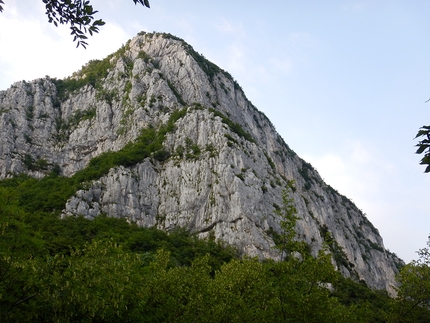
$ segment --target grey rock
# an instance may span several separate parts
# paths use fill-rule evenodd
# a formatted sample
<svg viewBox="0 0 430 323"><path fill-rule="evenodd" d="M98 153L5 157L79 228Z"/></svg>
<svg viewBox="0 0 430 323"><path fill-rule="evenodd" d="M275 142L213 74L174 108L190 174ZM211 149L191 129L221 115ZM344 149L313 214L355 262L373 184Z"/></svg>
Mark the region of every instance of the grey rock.
<svg viewBox="0 0 430 323"><path fill-rule="evenodd" d="M86 167L91 159L109 151L117 151L136 139L144 128L165 125L172 113L180 108L188 107L186 115L175 122L175 129L167 134L163 144L171 156L162 162L151 156L130 167L118 166L111 169L108 174L87 184L86 188L75 193L65 204L62 216L84 216L91 219L103 213L112 217L122 217L143 227L155 227L168 231L181 226L204 238L211 235L236 247L245 254L262 258L278 258L271 232L281 232L280 219L275 210L282 205L282 192L286 190L297 208L299 219L296 230L299 238L310 245L315 255L322 248L326 232L330 233L335 242L332 246L333 262L344 275L362 279L371 287L392 291L395 283L396 265L402 261L385 249L378 231L351 201L323 182L318 173L290 149L264 114L255 108L229 74L196 54L189 45L179 39L161 34L141 34L134 38L121 50L107 58L111 65L104 78L94 85L89 83L71 92L59 93L59 81L47 78L29 82L16 82L8 90L0 92L0 178L6 178L22 172L41 178L55 168L65 176L71 176ZM78 72L66 81L84 79L85 75ZM185 151L182 155L177 153L182 147Z"/></svg>

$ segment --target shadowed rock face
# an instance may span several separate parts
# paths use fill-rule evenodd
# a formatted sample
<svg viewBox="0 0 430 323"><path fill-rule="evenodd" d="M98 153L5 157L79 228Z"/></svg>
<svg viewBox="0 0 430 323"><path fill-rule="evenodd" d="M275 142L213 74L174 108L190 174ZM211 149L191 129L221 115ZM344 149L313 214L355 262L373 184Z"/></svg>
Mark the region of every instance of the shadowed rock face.
<svg viewBox="0 0 430 323"><path fill-rule="evenodd" d="M249 102L240 87L229 74L200 56L185 42L171 35L141 33L116 53L101 61L93 61L67 80L41 79L13 84L9 90L0 92L0 179L23 172L40 178L54 168L67 177L86 167L91 159L107 152L121 151L127 144L136 140L143 130L153 126L156 132L180 109L183 113L162 136L163 149L131 165L120 163L103 176L90 182L67 201L62 216L81 215L91 218L103 213L113 217L124 217L143 226L154 226L167 231L179 226L184 227L204 238L210 234L237 247L243 253L264 258L278 258L272 237L273 233L280 232L280 220L275 211L282 205L282 191L286 190L294 202L300 218L297 225L298 237L308 243L315 254L320 250L327 232L335 239L330 248L338 269L345 275L364 279L369 286L392 291L398 258L384 249L383 242L377 230L351 201L323 182L319 174L288 147L268 119Z"/></svg>

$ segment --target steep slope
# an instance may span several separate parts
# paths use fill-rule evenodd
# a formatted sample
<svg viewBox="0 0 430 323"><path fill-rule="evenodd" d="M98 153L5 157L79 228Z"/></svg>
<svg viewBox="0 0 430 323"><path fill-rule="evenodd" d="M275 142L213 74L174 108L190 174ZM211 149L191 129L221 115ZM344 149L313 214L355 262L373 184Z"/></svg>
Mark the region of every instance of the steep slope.
<svg viewBox="0 0 430 323"><path fill-rule="evenodd" d="M225 72L198 54L182 40L170 35L141 33L117 52L103 60L90 62L70 78L62 80L48 78L13 84L9 90L0 92L0 179L22 172L40 178L53 171L69 177L91 167L95 169L84 188L76 192L64 205L63 216L82 215L90 218L102 213L116 217L125 217L143 226L155 226L168 231L178 226L184 227L204 238L210 234L237 247L243 252L253 256L277 258L273 240L280 231L280 220L275 211L282 205L282 193L285 189L293 199L300 218L297 227L298 236L309 244L315 254L327 239L338 269L345 275L363 279L372 287L391 290L399 259L385 250L378 231L352 202L324 183L318 173L288 147L267 118L248 101L239 85Z"/></svg>

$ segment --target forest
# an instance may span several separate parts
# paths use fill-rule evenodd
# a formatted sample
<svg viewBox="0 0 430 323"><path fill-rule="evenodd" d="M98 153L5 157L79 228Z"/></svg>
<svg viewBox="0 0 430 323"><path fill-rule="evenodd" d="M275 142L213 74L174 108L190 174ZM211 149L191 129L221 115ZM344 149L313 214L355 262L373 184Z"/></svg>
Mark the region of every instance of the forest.
<svg viewBox="0 0 430 323"><path fill-rule="evenodd" d="M234 249L212 238L201 240L183 228L168 233L152 228L142 228L123 219L111 218L102 215L92 220L81 217L60 218L59 206L63 201L61 185L67 193L67 179L53 172L41 180L22 175L0 181L0 318L2 322L264 322L429 322L430 260L428 249L420 250L420 259L402 268L398 276L397 297L390 297L386 291L371 290L364 282L344 278L333 267L328 247L323 248L316 257L311 255L309 246L297 240L295 232L296 212L287 188L284 192L284 205L277 211L282 219L283 232L275 240L281 257L277 260L261 260L241 255Z"/></svg>

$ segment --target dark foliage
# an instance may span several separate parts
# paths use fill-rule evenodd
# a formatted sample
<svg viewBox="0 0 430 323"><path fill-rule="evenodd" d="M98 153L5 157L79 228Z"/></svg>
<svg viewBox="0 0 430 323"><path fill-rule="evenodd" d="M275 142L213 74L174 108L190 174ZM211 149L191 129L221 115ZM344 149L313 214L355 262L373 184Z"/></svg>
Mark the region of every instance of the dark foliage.
<svg viewBox="0 0 430 323"><path fill-rule="evenodd" d="M56 27L60 24L70 25L71 34L73 37L73 41L77 41L77 47L81 46L85 48L88 44L86 40L88 39L87 34L92 35L99 32L99 27L103 26L106 23L101 19L95 20L94 15L98 13L98 11L94 9L89 0L42 0L45 5L46 13L49 23L53 23ZM149 0L132 0L136 4L140 4L145 7L150 8ZM0 0L0 12L3 12L3 7L4 1Z"/></svg>
<svg viewBox="0 0 430 323"><path fill-rule="evenodd" d="M81 46L85 48L89 44L85 41L88 39L87 34L92 35L99 32L99 27L103 26L106 23L101 19L95 20L94 15L98 13L98 11L94 9L89 0L42 0L45 5L46 10L45 14L47 15L49 23L53 23L56 27L59 24L63 24L70 25L71 34L73 37L73 41L77 41L77 47ZM132 0L136 4L140 4L145 7L150 8L149 0ZM0 12L3 12L3 0L0 0Z"/></svg>
<svg viewBox="0 0 430 323"><path fill-rule="evenodd" d="M255 139L252 136L252 135L247 132L242 128L240 124L234 122L228 118L223 114L217 110L210 108L209 111L213 113L216 116L220 117L222 120L222 122L229 126L230 130L234 132L241 137L247 140L247 141L255 143Z"/></svg>
<svg viewBox="0 0 430 323"><path fill-rule="evenodd" d="M153 127L143 129L140 136L133 142L126 145L123 149L113 152L106 152L92 159L89 163L87 167L79 171L71 177L60 176L53 170L49 175L40 179L32 178L25 175L21 175L0 182L0 187L6 187L16 188L16 194L20 207L26 211L36 213L41 212L57 212L62 210L68 198L72 196L77 190L81 189L83 184L89 181L96 180L108 173L110 169L118 166L131 167L148 157L152 157L161 162L169 158L170 154L163 146L166 134L175 130L175 122L186 114L187 109L183 109L174 111L166 124L161 126L157 129ZM40 166L28 155L24 161L33 170Z"/></svg>
<svg viewBox="0 0 430 323"><path fill-rule="evenodd" d="M111 66L110 60L112 56L111 55L102 60L92 60L84 66L82 68L77 78L69 78L62 80L56 79L52 79L57 89L57 100L60 102L64 101L67 97L68 94L73 92L81 88L86 85L90 85L95 88L100 88L100 81L106 77Z"/></svg>
<svg viewBox="0 0 430 323"><path fill-rule="evenodd" d="M429 174L430 170L430 126L422 126L416 136L415 139L420 137L424 137L424 139L420 140L418 144L416 145L418 148L416 152L417 154L421 154L424 153L424 155L421 160L420 164L423 165L427 165L427 166L424 172Z"/></svg>
<svg viewBox="0 0 430 323"><path fill-rule="evenodd" d="M295 240L295 209L290 199L284 198L284 207L276 207L279 215L283 216L283 233L277 233L277 246L287 256L283 262L267 261L262 263L256 259L239 259L236 251L217 242L213 237L203 240L181 228L168 233L152 228L142 228L123 219L111 218L101 215L92 220L81 217L68 217L60 219L57 212L51 212L57 205L55 199L47 199L39 206L36 201L42 196L21 195L30 187L38 184L35 180L22 175L0 182L0 318L2 322L222 322L394 322L400 316L400 322L425 322L429 312L425 307L408 308L408 317L403 316L403 304L411 301L390 299L386 293L372 290L363 284L343 278L333 268L329 254L323 252L313 258L304 244ZM49 187L53 185L61 190L52 174L51 181L37 188L43 194L53 194ZM300 257L293 256L298 252Z"/></svg>

